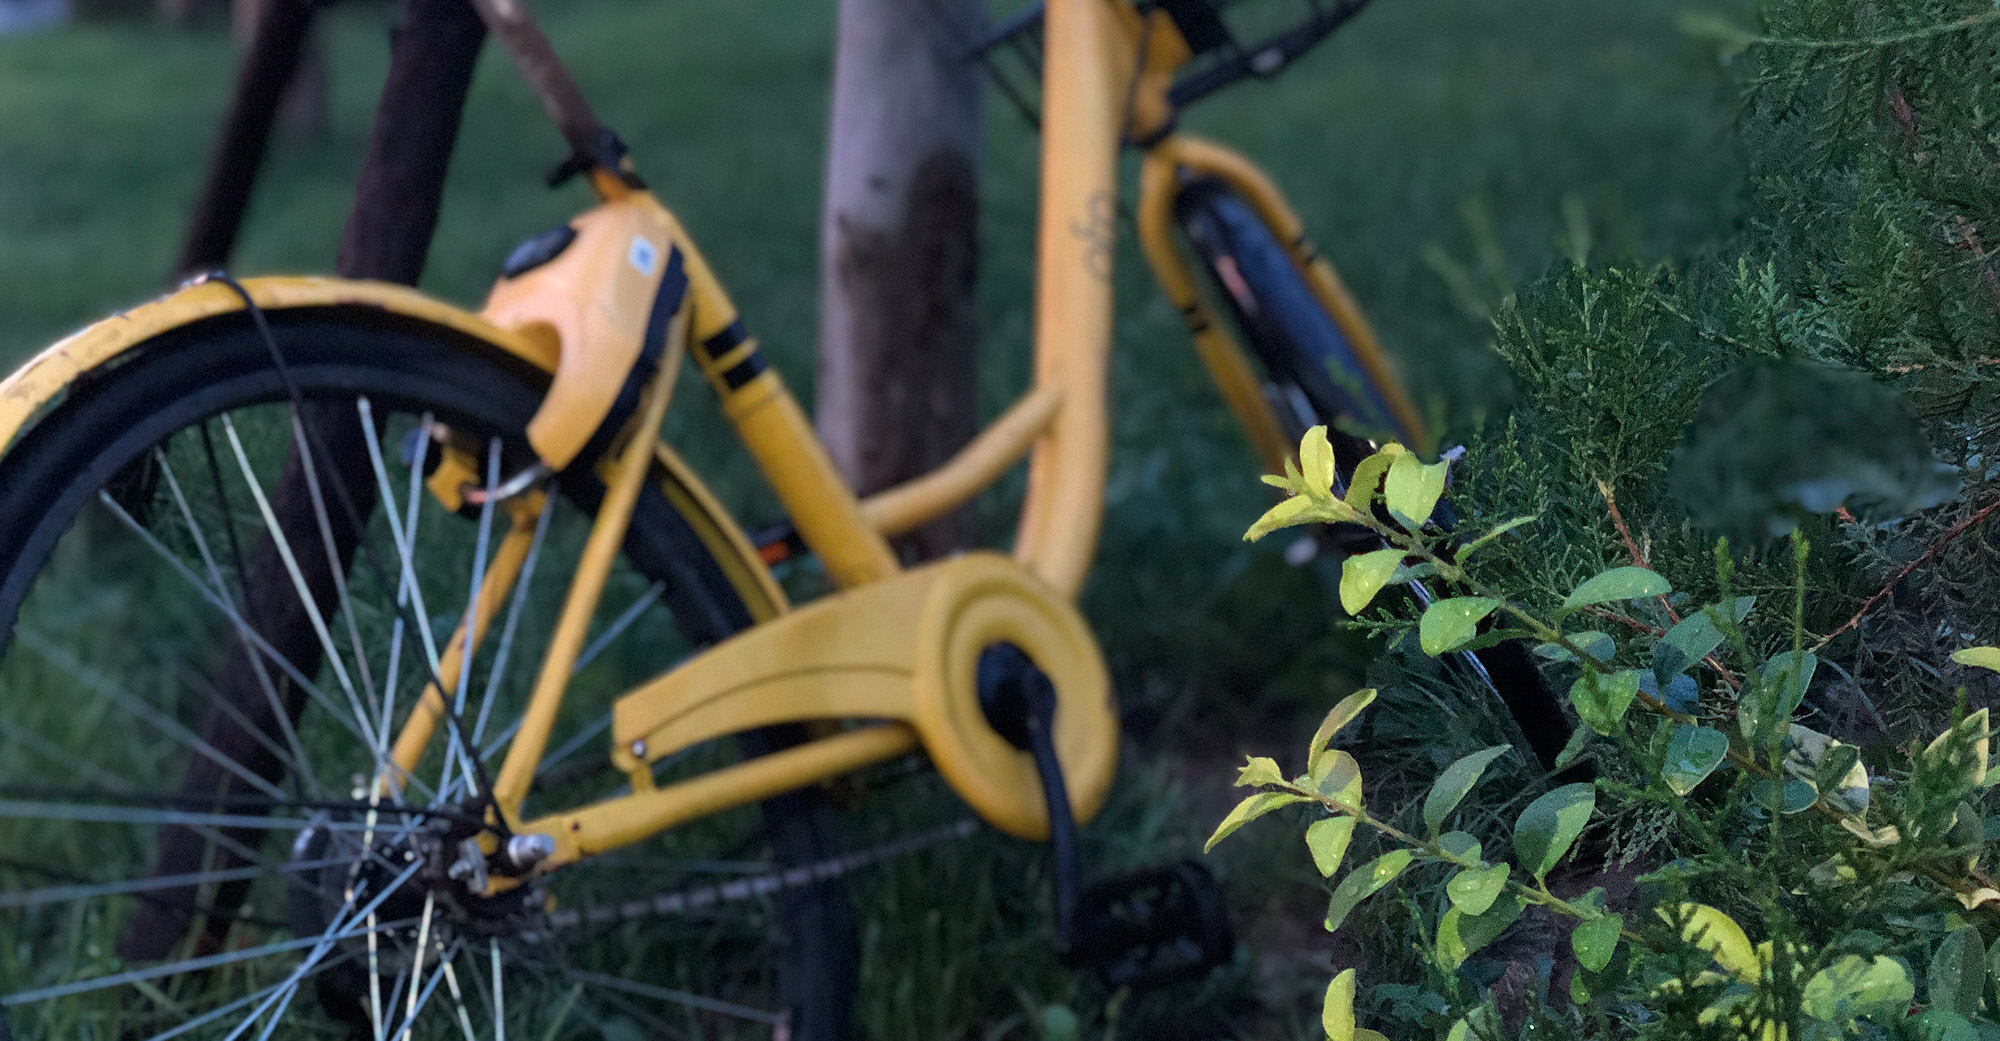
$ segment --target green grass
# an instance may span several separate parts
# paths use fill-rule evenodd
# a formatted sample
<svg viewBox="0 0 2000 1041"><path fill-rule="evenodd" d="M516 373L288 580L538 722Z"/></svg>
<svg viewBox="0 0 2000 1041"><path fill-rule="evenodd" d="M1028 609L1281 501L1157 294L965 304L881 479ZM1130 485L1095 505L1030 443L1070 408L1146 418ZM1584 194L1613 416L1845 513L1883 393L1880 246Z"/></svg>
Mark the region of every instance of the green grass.
<svg viewBox="0 0 2000 1041"><path fill-rule="evenodd" d="M1713 56L1670 30L1680 0L1523 0L1510 4L1385 0L1278 82L1247 84L1188 115L1187 126L1247 150L1285 187L1425 400L1463 415L1505 400L1503 373L1482 349L1488 334L1426 255L1453 257L1489 292L1554 260L1578 210L1597 254L1689 255L1729 229L1741 168L1727 137L1728 101ZM1128 236L1119 256L1114 448L1101 566L1084 598L1114 668L1130 734L1125 781L1091 840L1102 870L1192 853L1223 805L1223 769L1245 749L1293 748L1321 709L1360 681L1352 637L1333 634L1325 565L1295 569L1236 538L1261 507L1253 459L1207 387L1173 312L1151 292ZM541 5L549 31L605 117L631 142L641 168L694 231L795 390L810 401L820 180L834 4L567 0ZM231 49L223 32L98 25L0 42L0 367L10 366L72 328L159 291L177 250L227 88ZM1047 950L1042 851L985 836L918 859L869 883L869 1037L1034 1037L1044 1005L1073 1004L1099 1031L1107 996L1065 974ZM1238 963L1198 994L1138 995L1116 1011L1125 1037L1309 1036L1325 938L1294 927L1317 913L1318 891L1298 849L1242 841L1220 862L1249 941ZM579 188L548 192L538 177L561 150L528 93L493 51L480 69L424 288L475 307L509 245L587 204ZM280 140L250 216L237 273L329 270L385 62L386 9L352 2L328 16L333 118L324 138ZM988 414L1009 398L1027 371L1034 159L1032 135L995 99L983 180L981 297ZM675 436L749 520L769 515L768 499L718 433L711 404L692 391L677 405ZM997 542L1008 533L1005 488L986 518Z"/></svg>

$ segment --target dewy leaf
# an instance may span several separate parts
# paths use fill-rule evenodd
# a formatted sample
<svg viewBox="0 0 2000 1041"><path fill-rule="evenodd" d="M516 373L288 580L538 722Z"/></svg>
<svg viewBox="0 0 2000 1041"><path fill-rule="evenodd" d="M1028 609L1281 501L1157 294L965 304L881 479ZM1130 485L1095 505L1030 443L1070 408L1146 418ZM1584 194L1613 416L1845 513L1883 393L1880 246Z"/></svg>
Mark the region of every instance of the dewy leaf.
<svg viewBox="0 0 2000 1041"><path fill-rule="evenodd" d="M2000 648L1988 646L1981 646L1961 650L1953 653L1950 658L1955 662L1964 665L2000 671Z"/></svg>
<svg viewBox="0 0 2000 1041"><path fill-rule="evenodd" d="M1204 853L1210 851L1221 840L1248 822L1284 806L1307 801L1306 797L1282 792L1262 792L1252 795L1240 802L1223 820L1204 846Z"/></svg>
<svg viewBox="0 0 2000 1041"><path fill-rule="evenodd" d="M1566 634L1569 643L1580 649L1583 653L1600 662L1609 662L1616 651L1616 644L1612 637L1600 631L1587 630ZM1536 646L1534 654L1547 660L1561 662L1575 661L1577 656L1561 643L1549 642Z"/></svg>
<svg viewBox="0 0 2000 1041"><path fill-rule="evenodd" d="M1454 650L1470 641L1476 633L1478 623L1499 606L1500 600L1481 597L1460 597L1435 601L1426 608L1420 620L1419 633L1421 649L1428 655L1437 656Z"/></svg>
<svg viewBox="0 0 2000 1041"><path fill-rule="evenodd" d="M1344 500L1358 511L1366 511L1380 490L1383 479L1396 458L1408 453L1400 444L1391 443L1361 461L1356 468Z"/></svg>
<svg viewBox="0 0 2000 1041"><path fill-rule="evenodd" d="M1800 1009L1813 1018L1836 1023L1877 1012L1892 1016L1901 1016L1914 998L1915 990L1903 965L1890 957L1878 955L1871 958L1848 954L1820 970L1805 983Z"/></svg>
<svg viewBox="0 0 2000 1041"><path fill-rule="evenodd" d="M1679 725L1672 731L1665 753L1661 777L1676 794L1686 796L1713 772L1726 756L1729 746L1728 736L1717 730L1699 725Z"/></svg>
<svg viewBox="0 0 2000 1041"><path fill-rule="evenodd" d="M1930 1004L1968 1017L1977 1015L1983 1002L1986 980L1986 950L1977 929L1971 926L1964 926L1946 935L1934 954L1926 974Z"/></svg>
<svg viewBox="0 0 2000 1041"><path fill-rule="evenodd" d="M1580 966L1591 972L1601 971L1609 962L1619 942L1623 916L1608 913L1581 922L1571 934L1571 942Z"/></svg>
<svg viewBox="0 0 2000 1041"><path fill-rule="evenodd" d="M1685 920L1681 938L1708 953L1716 962L1743 982L1755 984L1761 974L1761 963L1741 926L1720 910L1706 905L1683 903L1679 907ZM1662 918L1667 918L1667 911L1663 906L1659 911Z"/></svg>
<svg viewBox="0 0 2000 1041"><path fill-rule="evenodd" d="M1305 839L1316 867L1323 877L1330 877L1336 873L1347 849L1356 824L1356 817L1341 815L1321 819L1314 822L1307 829Z"/></svg>
<svg viewBox="0 0 2000 1041"><path fill-rule="evenodd" d="M1397 849L1384 854L1376 859L1355 869L1337 885L1331 897L1325 922L1326 931L1335 931L1361 902L1393 881L1412 861L1412 853L1405 849Z"/></svg>
<svg viewBox="0 0 2000 1041"><path fill-rule="evenodd" d="M1358 616L1388 582L1405 555L1401 549L1389 548L1348 557L1342 564L1339 596L1342 607L1350 616Z"/></svg>
<svg viewBox="0 0 2000 1041"><path fill-rule="evenodd" d="M1671 592L1672 588L1666 579L1647 569L1634 566L1625 566L1606 571L1583 582L1565 600L1561 608L1565 614L1583 606L1662 595Z"/></svg>
<svg viewBox="0 0 2000 1041"><path fill-rule="evenodd" d="M1529 804L1516 823L1513 839L1518 859L1537 879L1543 878L1568 851L1572 843L1582 834L1594 809L1594 789L1591 784L1579 782L1565 785L1546 793Z"/></svg>
<svg viewBox="0 0 2000 1041"><path fill-rule="evenodd" d="M1655 676L1663 682L1672 676L1677 675L1714 652L1724 641L1724 635L1709 615L1708 611L1721 611L1726 609L1719 605L1687 616L1669 630L1654 647Z"/></svg>
<svg viewBox="0 0 2000 1041"><path fill-rule="evenodd" d="M1424 466L1413 453L1397 456L1390 466L1384 488L1384 501L1391 514L1412 529L1419 527L1429 519L1444 489L1448 464L1443 462Z"/></svg>
<svg viewBox="0 0 2000 1041"><path fill-rule="evenodd" d="M1320 794L1351 809L1359 809L1362 805L1362 777L1357 761L1345 750L1333 749L1321 759L1319 776L1309 777Z"/></svg>
<svg viewBox="0 0 2000 1041"><path fill-rule="evenodd" d="M1510 873L1510 866L1503 862L1483 867L1461 869L1447 883L1447 896L1452 906L1469 916L1477 916L1485 913L1504 889Z"/></svg>
<svg viewBox="0 0 2000 1041"><path fill-rule="evenodd" d="M1354 692L1344 698L1331 709L1314 735L1308 750L1308 773L1317 780L1320 773L1320 764L1328 749L1328 744L1344 726L1353 721L1376 697L1377 691L1371 687Z"/></svg>
<svg viewBox="0 0 2000 1041"><path fill-rule="evenodd" d="M1356 974L1354 969L1348 968L1337 975L1330 983L1325 993L1322 1012L1322 1024L1329 1041L1355 1041L1355 1018L1353 1005L1356 987Z"/></svg>
<svg viewBox="0 0 2000 1041"><path fill-rule="evenodd" d="M1594 731L1609 736L1617 733L1622 720L1639 690L1641 674L1639 670L1621 670L1607 676L1586 668L1570 689L1570 697L1582 720Z"/></svg>
<svg viewBox="0 0 2000 1041"><path fill-rule="evenodd" d="M1240 787L1282 783L1284 779L1275 761L1267 757L1248 757L1246 765L1239 770L1239 775L1233 785Z"/></svg>
<svg viewBox="0 0 2000 1041"><path fill-rule="evenodd" d="M1449 908L1440 921L1436 941L1440 961L1447 970L1455 970L1468 957L1491 942L1519 916L1523 907L1520 898L1512 893L1503 893L1484 914L1470 915L1458 907Z"/></svg>
<svg viewBox="0 0 2000 1041"><path fill-rule="evenodd" d="M1435 836L1458 804L1473 788L1485 769L1494 759L1511 749L1511 745L1500 745L1467 755L1448 766L1431 787L1424 804L1423 815L1431 836Z"/></svg>
<svg viewBox="0 0 2000 1041"><path fill-rule="evenodd" d="M1331 496L1331 489L1336 474L1334 452L1328 440L1325 425L1315 425L1306 432L1300 443L1300 467L1303 484L1307 494L1317 499Z"/></svg>

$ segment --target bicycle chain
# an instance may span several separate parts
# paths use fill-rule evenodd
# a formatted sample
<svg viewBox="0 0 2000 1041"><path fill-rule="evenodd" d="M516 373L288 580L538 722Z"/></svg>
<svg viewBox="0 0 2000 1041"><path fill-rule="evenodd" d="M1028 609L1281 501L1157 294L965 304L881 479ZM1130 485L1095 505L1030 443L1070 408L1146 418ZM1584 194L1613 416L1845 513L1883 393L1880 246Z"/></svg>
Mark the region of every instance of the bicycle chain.
<svg viewBox="0 0 2000 1041"><path fill-rule="evenodd" d="M974 818L963 818L952 823L853 852L781 870L705 886L662 893L617 904L550 911L543 920L554 931L601 925L660 915L687 914L719 905L762 897L840 878L863 868L907 856L950 841L965 839L979 829Z"/></svg>

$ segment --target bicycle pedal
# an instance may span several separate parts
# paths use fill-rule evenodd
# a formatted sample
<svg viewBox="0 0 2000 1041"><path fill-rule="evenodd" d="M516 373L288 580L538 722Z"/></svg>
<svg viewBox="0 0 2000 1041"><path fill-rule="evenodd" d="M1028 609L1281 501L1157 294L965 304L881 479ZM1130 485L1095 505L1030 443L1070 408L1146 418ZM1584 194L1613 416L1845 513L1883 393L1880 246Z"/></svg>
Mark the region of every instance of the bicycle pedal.
<svg viewBox="0 0 2000 1041"><path fill-rule="evenodd" d="M1204 867L1190 859L1095 883L1079 895L1075 935L1068 953L1071 963L1094 968L1111 987L1145 988L1197 978L1231 959L1235 943L1220 885Z"/></svg>

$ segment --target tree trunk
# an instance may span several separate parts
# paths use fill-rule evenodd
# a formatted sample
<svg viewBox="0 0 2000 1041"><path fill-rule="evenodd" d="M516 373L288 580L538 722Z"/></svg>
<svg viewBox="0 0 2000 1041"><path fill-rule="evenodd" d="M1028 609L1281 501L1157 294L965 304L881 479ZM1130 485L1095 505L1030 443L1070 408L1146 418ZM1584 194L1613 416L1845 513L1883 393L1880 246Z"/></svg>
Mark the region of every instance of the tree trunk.
<svg viewBox="0 0 2000 1041"><path fill-rule="evenodd" d="M841 0L821 244L820 362L816 395L818 432L846 478L865 495L931 469L968 441L977 426L974 284L981 84L976 63L969 59L969 41L985 16L979 0ZM975 526L968 507L900 540L907 557L934 556L971 543Z"/></svg>

